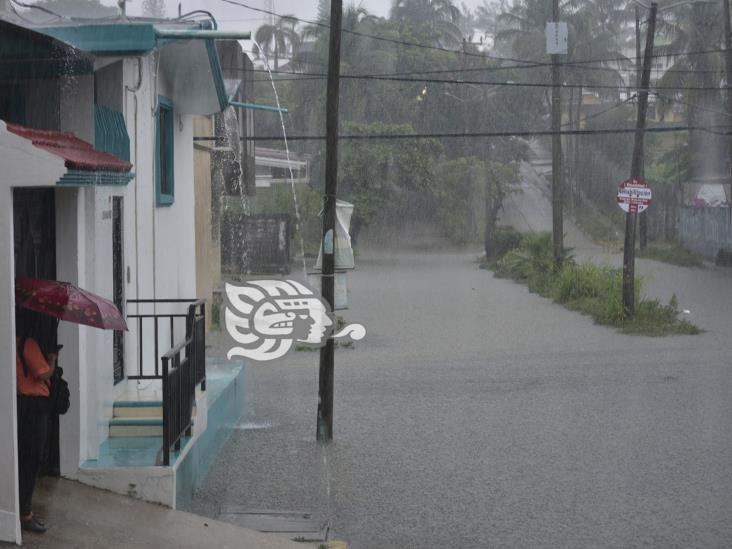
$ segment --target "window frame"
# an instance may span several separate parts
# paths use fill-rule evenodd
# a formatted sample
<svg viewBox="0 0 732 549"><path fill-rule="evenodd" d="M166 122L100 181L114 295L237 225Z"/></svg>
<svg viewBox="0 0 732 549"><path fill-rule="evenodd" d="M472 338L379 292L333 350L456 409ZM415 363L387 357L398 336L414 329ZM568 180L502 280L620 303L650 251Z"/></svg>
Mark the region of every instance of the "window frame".
<svg viewBox="0 0 732 549"><path fill-rule="evenodd" d="M156 206L169 206L174 203L175 197L174 156L174 116L173 103L167 98L163 96L158 96L158 107L156 111L155 165L155 174ZM167 183L166 187L169 192L164 192L163 178L162 169L161 154L164 154L166 158L167 174ZM165 151L161 151L161 140L162 132L165 132ZM165 128L161 127L161 112L168 114L165 118Z"/></svg>

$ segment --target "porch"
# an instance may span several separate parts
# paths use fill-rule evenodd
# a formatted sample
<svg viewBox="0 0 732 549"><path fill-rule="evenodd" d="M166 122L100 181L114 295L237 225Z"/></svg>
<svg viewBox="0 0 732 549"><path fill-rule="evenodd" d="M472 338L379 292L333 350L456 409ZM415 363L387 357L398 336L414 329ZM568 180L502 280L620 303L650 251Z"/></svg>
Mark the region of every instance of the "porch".
<svg viewBox="0 0 732 549"><path fill-rule="evenodd" d="M108 437L102 442L95 458L84 461L79 468L78 479L87 484L176 508L185 508L196 488L200 485L211 463L231 433L231 429L243 412L244 363L234 363L205 356L205 306L202 301L187 299L133 299L127 301L129 332L123 342L131 347L123 354L133 358L131 369L126 375L126 388L114 402Z"/></svg>

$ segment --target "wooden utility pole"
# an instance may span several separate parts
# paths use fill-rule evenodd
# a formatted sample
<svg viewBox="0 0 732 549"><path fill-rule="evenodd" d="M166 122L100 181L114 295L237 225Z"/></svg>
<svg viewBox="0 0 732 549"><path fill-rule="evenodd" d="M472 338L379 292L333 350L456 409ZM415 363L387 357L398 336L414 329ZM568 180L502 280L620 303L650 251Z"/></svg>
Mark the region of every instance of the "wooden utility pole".
<svg viewBox="0 0 732 549"><path fill-rule="evenodd" d="M644 136L650 79L651 62L656 23L657 3L653 2L650 9L641 80L637 101L638 105L637 120L631 169L630 179L642 177L644 158ZM626 224L624 246L623 275L623 304L625 317L633 317L635 310L634 273L636 220L637 214L628 212L626 216Z"/></svg>
<svg viewBox="0 0 732 549"><path fill-rule="evenodd" d="M553 253L556 266L560 265L563 257L563 213L562 209L563 195L563 179L561 130L561 93L560 60L558 54L553 54L551 58L552 62L552 88L551 107L552 129L552 214L553 236ZM554 23L559 23L559 0L553 0L553 19Z"/></svg>
<svg viewBox="0 0 732 549"><path fill-rule="evenodd" d="M732 31L730 17L730 4L729 0L723 0L723 13L725 36L726 77L727 98L727 111L730 117L732 117ZM729 138L730 174L732 178L732 134ZM730 180L730 193L728 196L728 201L732 201L732 179ZM732 225L732 208L728 208L730 215L730 222Z"/></svg>
<svg viewBox="0 0 732 549"><path fill-rule="evenodd" d="M329 51L326 106L326 153L324 207L322 241L322 265L321 290L323 298L330 306L330 311L334 310L335 242L336 203L338 167L338 124L340 53L342 9L342 0L331 0ZM326 442L333 439L334 354L334 340L330 336L320 351L319 374L319 388L316 435L317 441Z"/></svg>
<svg viewBox="0 0 732 549"><path fill-rule="evenodd" d="M636 3L635 8L635 17L636 57L636 87L639 92L641 85L642 68L641 67L641 39L639 6ZM647 243L647 212L643 211L640 215L639 222L639 245L641 250L645 250ZM641 165L641 170L640 177L644 177L644 165Z"/></svg>

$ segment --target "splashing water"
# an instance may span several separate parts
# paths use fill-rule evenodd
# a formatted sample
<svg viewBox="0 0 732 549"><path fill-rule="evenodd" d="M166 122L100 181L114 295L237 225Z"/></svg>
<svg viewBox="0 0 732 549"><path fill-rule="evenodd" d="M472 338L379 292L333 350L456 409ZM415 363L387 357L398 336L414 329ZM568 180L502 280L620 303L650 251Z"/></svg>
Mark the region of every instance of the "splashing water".
<svg viewBox="0 0 732 549"><path fill-rule="evenodd" d="M261 55L271 83L276 103L279 110L278 114L280 119L283 135L287 161L296 219L295 227L299 236L300 252L302 260L303 275L307 281L307 268L304 247L304 240L301 228L302 223L296 191L294 173L292 167L284 119L278 94L265 50L257 42L253 40Z"/></svg>

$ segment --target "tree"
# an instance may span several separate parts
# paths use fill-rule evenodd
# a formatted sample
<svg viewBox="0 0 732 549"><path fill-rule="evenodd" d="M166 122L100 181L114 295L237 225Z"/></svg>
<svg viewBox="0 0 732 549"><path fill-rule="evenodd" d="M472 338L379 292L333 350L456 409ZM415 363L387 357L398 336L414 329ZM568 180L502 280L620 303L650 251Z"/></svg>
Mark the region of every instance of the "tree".
<svg viewBox="0 0 732 549"><path fill-rule="evenodd" d="M361 229L369 224L389 203L400 191L415 191L425 194L432 193L435 183L435 163L441 152L439 143L435 140L418 140L403 141L381 140L357 140L346 142L342 145L339 164L340 178L339 186L345 199L355 204L351 227L351 235L355 242ZM376 122L369 124L350 123L344 124L344 132L351 134L413 133L413 128L408 125L390 125Z"/></svg>
<svg viewBox="0 0 732 549"><path fill-rule="evenodd" d="M461 45L463 37L458 23L461 16L460 10L449 0L395 0L391 10L391 19L398 22L402 25L407 25L426 33L438 45L445 47L453 47Z"/></svg>
<svg viewBox="0 0 732 549"><path fill-rule="evenodd" d="M686 107L689 126L695 127L719 125L719 114L723 109L722 84L725 78L724 41L723 15L717 3L701 3L677 7L664 13L665 17L658 32L669 41L668 45L658 48L659 53L666 51L678 52L683 51L695 52L704 51L711 53L676 56L674 64L658 81L658 87L701 88L682 91L665 91L658 94L663 111L675 102L680 102ZM727 156L724 147L724 139L711 133L690 129L689 140L692 178L724 175Z"/></svg>
<svg viewBox="0 0 732 549"><path fill-rule="evenodd" d="M165 0L144 0L142 7L143 14L148 17L161 19L165 17L166 9L165 4Z"/></svg>
<svg viewBox="0 0 732 549"><path fill-rule="evenodd" d="M496 162L487 162L486 166L485 183L485 215L484 248L487 257L494 257L496 249L497 221L499 212L503 207L503 201L510 193L515 192L519 179L518 165L515 163L507 164Z"/></svg>
<svg viewBox="0 0 732 549"><path fill-rule="evenodd" d="M259 55L259 47L268 58L271 51L273 55L274 65L274 70L278 69L280 56L290 56L290 58L296 57L300 46L300 37L296 30L298 19L293 15L285 15L280 17L275 24L265 24L258 28L255 34L255 40L257 47L255 54Z"/></svg>

